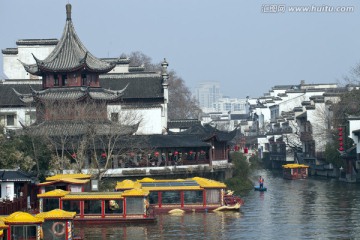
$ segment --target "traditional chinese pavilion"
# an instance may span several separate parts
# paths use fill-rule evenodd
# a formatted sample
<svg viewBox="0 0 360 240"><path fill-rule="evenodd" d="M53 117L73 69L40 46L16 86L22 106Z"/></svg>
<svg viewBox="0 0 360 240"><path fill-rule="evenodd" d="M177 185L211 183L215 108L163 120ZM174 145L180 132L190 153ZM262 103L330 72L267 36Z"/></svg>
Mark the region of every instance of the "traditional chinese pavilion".
<svg viewBox="0 0 360 240"><path fill-rule="evenodd" d="M17 93L22 101L28 103L36 102L36 123L47 121L72 120L85 120L107 121L107 108L105 107L107 103L120 101L126 87L120 91L110 90L106 90L100 87L99 79L99 75L109 72L116 66L116 62L105 61L97 58L90 53L81 42L75 31L71 17L71 4L66 4L66 24L61 38L52 52L43 61L32 55L35 60L35 64L30 64L22 63L26 71L30 74L42 77L42 90L36 90L32 89L32 93L28 94L23 94Z"/></svg>

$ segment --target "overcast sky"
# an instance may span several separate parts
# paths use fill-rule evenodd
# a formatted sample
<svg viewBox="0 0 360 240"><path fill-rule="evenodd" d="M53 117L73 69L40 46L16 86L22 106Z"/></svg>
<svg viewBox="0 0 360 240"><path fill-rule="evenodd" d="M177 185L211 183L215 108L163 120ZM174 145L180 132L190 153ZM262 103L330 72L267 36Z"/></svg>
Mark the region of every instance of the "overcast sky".
<svg viewBox="0 0 360 240"><path fill-rule="evenodd" d="M302 79L307 83L330 83L337 82L347 75L352 67L360 63L360 1L342 0L333 1L329 0L281 0L126 0L30 0L0 0L0 49L16 47L16 40L21 39L60 38L66 21L65 4L72 3L72 19L78 35L88 50L98 57L118 57L123 53L128 54L134 51L140 51L152 58L154 62L160 62L165 57L169 63L169 68L174 69L185 81L187 86L193 90L202 81L217 81L221 83L221 90L224 95L240 98L261 96L275 85L299 84ZM346 13L330 12L330 7L353 6L355 11ZM312 7L312 11L324 12L291 12L291 6ZM0 78L4 78L1 59Z"/></svg>

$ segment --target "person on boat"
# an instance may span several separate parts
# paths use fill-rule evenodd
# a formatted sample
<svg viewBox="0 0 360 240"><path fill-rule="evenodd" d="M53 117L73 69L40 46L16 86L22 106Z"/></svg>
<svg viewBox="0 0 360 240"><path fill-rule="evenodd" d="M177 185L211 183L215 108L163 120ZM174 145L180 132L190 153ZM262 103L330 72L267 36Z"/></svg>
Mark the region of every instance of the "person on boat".
<svg viewBox="0 0 360 240"><path fill-rule="evenodd" d="M264 178L263 179L261 175L259 178L259 188L262 189L263 188Z"/></svg>

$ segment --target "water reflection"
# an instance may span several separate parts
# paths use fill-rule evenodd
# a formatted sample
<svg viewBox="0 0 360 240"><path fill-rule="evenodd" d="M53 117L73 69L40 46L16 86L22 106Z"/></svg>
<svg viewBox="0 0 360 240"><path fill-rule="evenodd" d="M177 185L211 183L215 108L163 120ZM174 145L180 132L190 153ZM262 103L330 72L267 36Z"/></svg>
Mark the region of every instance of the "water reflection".
<svg viewBox="0 0 360 240"><path fill-rule="evenodd" d="M164 215L159 215L156 223L148 225L144 224L140 225L90 226L76 226L76 233L86 239L174 239L178 240L183 239L356 239L360 234L359 218L360 214L360 186L355 184L349 184L327 179L317 179L311 178L303 180L283 180L280 174L267 171L263 171L253 176L255 180L259 174L264 177L268 191L264 192L251 191L244 197L245 203L239 212L217 212L184 214L180 216Z"/></svg>

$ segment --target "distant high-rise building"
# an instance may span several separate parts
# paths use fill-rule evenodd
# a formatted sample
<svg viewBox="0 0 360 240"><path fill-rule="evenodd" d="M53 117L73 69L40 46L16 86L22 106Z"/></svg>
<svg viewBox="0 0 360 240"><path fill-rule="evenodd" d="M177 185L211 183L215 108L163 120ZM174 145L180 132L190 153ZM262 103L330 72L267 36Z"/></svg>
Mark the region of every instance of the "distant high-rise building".
<svg viewBox="0 0 360 240"><path fill-rule="evenodd" d="M220 90L220 83L218 82L203 82L198 85L200 86L196 88L195 96L199 103L201 109L205 112L207 112L216 111L216 107L215 104L222 96Z"/></svg>

